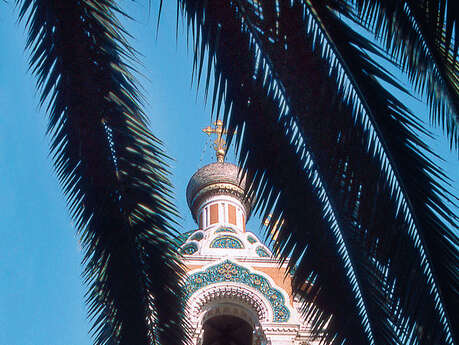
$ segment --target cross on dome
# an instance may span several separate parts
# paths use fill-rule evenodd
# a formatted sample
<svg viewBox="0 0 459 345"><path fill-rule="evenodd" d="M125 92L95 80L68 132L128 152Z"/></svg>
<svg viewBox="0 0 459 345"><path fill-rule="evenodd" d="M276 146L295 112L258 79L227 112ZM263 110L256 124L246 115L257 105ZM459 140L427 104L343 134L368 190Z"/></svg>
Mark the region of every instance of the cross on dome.
<svg viewBox="0 0 459 345"><path fill-rule="evenodd" d="M228 132L227 130L223 128L223 123L221 120L218 120L212 124L216 127L213 127L209 126L203 129L203 133L204 132L209 135L216 134L217 136L214 142L214 149L216 152L217 161L219 162L223 162L226 154L226 148L227 150L226 142L223 137L224 134L225 136Z"/></svg>

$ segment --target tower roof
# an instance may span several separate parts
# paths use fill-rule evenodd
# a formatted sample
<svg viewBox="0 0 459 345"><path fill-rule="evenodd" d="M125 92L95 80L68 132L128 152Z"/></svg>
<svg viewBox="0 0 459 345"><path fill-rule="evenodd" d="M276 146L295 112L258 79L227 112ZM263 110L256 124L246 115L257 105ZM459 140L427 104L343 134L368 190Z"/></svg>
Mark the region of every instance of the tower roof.
<svg viewBox="0 0 459 345"><path fill-rule="evenodd" d="M186 194L188 206L189 206L195 220L197 219L196 210L199 205L201 200L213 194L230 194L238 199L244 206L248 218L250 214L250 203L245 194L247 190L247 185L246 176L242 176L239 168L234 164L226 162L216 162L207 165L199 169L191 178L188 184Z"/></svg>

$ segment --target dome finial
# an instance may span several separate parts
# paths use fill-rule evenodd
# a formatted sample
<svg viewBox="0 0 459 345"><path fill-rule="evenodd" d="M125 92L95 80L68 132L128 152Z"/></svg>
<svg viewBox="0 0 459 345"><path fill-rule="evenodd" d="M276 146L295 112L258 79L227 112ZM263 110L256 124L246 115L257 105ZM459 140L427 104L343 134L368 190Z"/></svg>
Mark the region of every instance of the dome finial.
<svg viewBox="0 0 459 345"><path fill-rule="evenodd" d="M216 153L217 162L224 162L224 160L226 153L227 145L226 147L226 142L222 136L227 134L227 130L223 128L223 123L220 119L213 123L215 127L213 127L209 126L203 129L203 133L204 132L210 136L212 134L217 134L217 137L214 142L214 149Z"/></svg>

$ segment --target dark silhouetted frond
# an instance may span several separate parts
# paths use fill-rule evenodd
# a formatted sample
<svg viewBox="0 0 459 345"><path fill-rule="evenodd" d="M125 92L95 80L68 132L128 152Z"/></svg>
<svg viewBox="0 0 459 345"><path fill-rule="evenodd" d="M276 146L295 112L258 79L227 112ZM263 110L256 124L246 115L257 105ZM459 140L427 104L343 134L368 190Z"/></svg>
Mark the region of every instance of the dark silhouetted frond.
<svg viewBox="0 0 459 345"><path fill-rule="evenodd" d="M457 150L459 146L459 58L458 53L459 41L457 36L458 32L459 2L452 0L362 0L357 2L359 12L352 16L355 21L369 29L384 43L387 51L407 73L414 88L422 94L426 94L431 110L432 120L442 126L448 134L451 146Z"/></svg>
<svg viewBox="0 0 459 345"><path fill-rule="evenodd" d="M406 92L391 75L371 57L370 53L384 57L383 52L349 26L343 18L352 18L353 7L339 1L235 1L220 3L179 0L179 5L186 16L189 29L193 33L196 77L198 82L207 63L206 94L210 87L210 74L214 72L212 108L219 115L221 107L230 132L237 128L236 140L242 165L250 175L258 213L273 214L271 228L279 221L275 251L284 258L291 256L289 264L296 267L294 286L305 302L305 313L315 332L328 344L339 344L345 339L351 344L453 344L455 339L458 280L456 267L459 261L457 236L450 228L457 226L457 217L445 204L451 196L442 184L448 180L430 158L433 154L420 137L428 135L422 122L381 84L380 80Z"/></svg>
<svg viewBox="0 0 459 345"><path fill-rule="evenodd" d="M140 105L139 93L126 61L131 61L133 51L124 39L124 33L115 15L123 15L112 0L22 0L20 16L26 21L29 31L27 46L31 53L30 66L38 81L42 104L46 104L49 114L49 134L51 138L51 151L56 172L67 197L68 204L79 234L84 252L84 278L88 285L87 300L95 344L151 344L174 345L182 343L186 338L186 322L183 318L180 282L184 273L172 241L175 232L172 227L176 212L170 201L170 183L161 142L148 131Z"/></svg>

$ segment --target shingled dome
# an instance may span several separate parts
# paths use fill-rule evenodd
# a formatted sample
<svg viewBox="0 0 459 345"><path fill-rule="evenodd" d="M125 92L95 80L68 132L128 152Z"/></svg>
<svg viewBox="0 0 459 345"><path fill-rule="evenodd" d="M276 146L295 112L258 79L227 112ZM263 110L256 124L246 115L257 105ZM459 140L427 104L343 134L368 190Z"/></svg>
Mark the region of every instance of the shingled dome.
<svg viewBox="0 0 459 345"><path fill-rule="evenodd" d="M191 178L188 184L186 194L188 206L189 206L195 218L196 218L195 209L204 195L208 196L211 193L217 194L223 189L232 189L232 194L238 198L243 204L246 210L246 214L250 215L250 203L243 197L247 187L247 184L245 176L241 176L239 169L236 165L226 162L216 162L207 165L199 169Z"/></svg>

